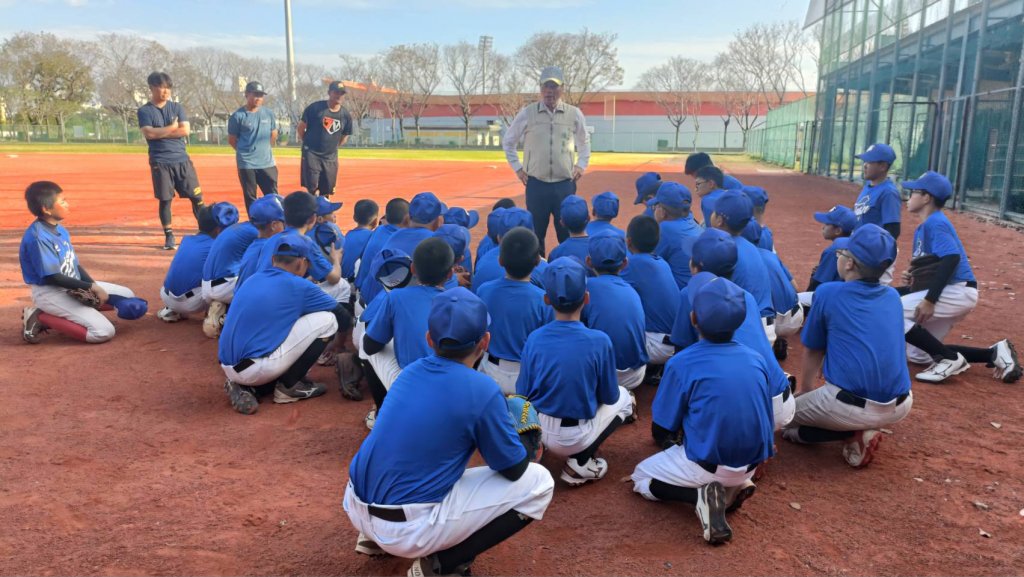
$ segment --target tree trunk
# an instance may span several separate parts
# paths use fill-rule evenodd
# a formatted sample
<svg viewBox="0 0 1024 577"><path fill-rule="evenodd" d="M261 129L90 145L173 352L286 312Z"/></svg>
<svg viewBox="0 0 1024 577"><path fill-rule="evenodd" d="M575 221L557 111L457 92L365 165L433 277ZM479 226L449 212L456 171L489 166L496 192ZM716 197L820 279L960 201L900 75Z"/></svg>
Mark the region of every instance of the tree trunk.
<svg viewBox="0 0 1024 577"><path fill-rule="evenodd" d="M679 147L679 136L681 123L675 125L675 137L673 151L677 151Z"/></svg>
<svg viewBox="0 0 1024 577"><path fill-rule="evenodd" d="M723 151L727 148L727 139L728 127L730 122L731 121L728 120L724 121L723 139L723 143L722 147Z"/></svg>
<svg viewBox="0 0 1024 577"><path fill-rule="evenodd" d="M63 144L67 144L66 133L66 129L65 125L66 121L63 113L58 113L57 117L60 137Z"/></svg>
<svg viewBox="0 0 1024 577"><path fill-rule="evenodd" d="M127 112L123 112L122 115L125 143L126 145L130 144L129 139L129 129L128 124L129 122Z"/></svg>

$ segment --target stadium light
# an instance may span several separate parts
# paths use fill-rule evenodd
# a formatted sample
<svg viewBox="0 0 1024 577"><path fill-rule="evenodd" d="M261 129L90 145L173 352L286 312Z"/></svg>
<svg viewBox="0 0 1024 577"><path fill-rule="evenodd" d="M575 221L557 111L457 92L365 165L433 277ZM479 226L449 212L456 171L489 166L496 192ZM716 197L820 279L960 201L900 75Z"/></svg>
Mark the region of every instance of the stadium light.
<svg viewBox="0 0 1024 577"><path fill-rule="evenodd" d="M482 69L482 94L486 94L487 84L487 77L486 70L487 56L493 45L493 37L484 35L485 36L480 36L478 46L481 55Z"/></svg>

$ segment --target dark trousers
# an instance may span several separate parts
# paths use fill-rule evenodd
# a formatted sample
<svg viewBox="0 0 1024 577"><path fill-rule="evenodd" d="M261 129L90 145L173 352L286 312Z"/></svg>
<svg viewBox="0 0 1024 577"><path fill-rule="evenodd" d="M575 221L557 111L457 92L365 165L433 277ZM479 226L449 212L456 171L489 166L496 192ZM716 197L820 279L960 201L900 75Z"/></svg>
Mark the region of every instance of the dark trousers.
<svg viewBox="0 0 1024 577"><path fill-rule="evenodd" d="M277 194L278 170L276 166L258 169L238 169L238 176L242 188L244 201L247 213L252 203L256 200L257 186L263 195L273 194Z"/></svg>
<svg viewBox="0 0 1024 577"><path fill-rule="evenodd" d="M568 196L576 193L576 183L571 179L550 183L541 181L533 177L529 177L526 186L526 208L532 214L534 223L534 230L540 242L541 255L546 255L545 242L549 218L553 216L557 239L560 243L569 237L569 232L562 224L560 220L560 204Z"/></svg>

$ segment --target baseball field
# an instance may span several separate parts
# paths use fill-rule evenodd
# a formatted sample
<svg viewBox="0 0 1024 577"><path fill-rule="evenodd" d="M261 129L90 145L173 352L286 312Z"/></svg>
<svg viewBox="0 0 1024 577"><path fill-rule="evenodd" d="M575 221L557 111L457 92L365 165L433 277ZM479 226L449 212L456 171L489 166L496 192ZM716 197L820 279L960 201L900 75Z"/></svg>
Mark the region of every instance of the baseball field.
<svg viewBox="0 0 1024 577"><path fill-rule="evenodd" d="M312 376L333 386L328 396L288 406L265 404L255 416L239 416L226 402L215 343L203 336L199 320L166 325L157 319L160 286L173 254L158 249L163 243L144 149L0 148L0 383L0 574L83 575L400 575L410 562L396 558L373 559L353 553L356 534L340 506L349 462L367 432L362 420L373 401L351 402L338 395L333 368L315 367ZM605 480L573 490L560 483L544 519L479 558L472 568L477 575L715 575L738 574L803 575L1020 575L1024 551L1024 385L1002 385L985 366L977 366L939 386L914 382L915 403L909 417L886 433L876 460L864 470L851 470L835 446L795 446L781 440L753 499L730 517L734 541L716 549L705 544L692 506L646 502L621 481L652 451L649 411L655 388L638 388L640 420L616 433L601 447L611 471ZM80 259L93 277L129 286L150 303L150 314L135 322L116 320L117 337L104 345L85 345L53 334L34 347L20 340L20 310L30 302L16 256L21 235L32 220L21 196L28 182L46 179L60 183L72 208L66 223ZM522 205L523 191L498 152L480 154L342 151L337 199L345 201L338 224L350 228L351 205L362 197L380 202L430 189L447 203L486 212L496 199L510 196ZM980 304L948 337L948 343L986 346L1006 336L1024 346L1024 234L962 214L951 214L979 280ZM766 222L774 231L777 251L803 288L825 242L811 213L841 203L852 206L858 186L757 164L742 157L720 157L717 162L746 183L765 187L770 194ZM642 171L657 170L666 179L682 179L682 157L663 155L596 155L579 191L585 198L608 189L622 197L621 228L635 215L633 182ZM242 203L233 158L221 149L192 153L206 200ZM282 193L298 188L298 157L278 154ZM174 206L178 236L196 231L187 201ZM916 217L904 212L901 254L908 255ZM802 349L792 338L786 372L799 375ZM544 461L556 477L562 462ZM473 230L474 246L484 233L482 224Z"/></svg>

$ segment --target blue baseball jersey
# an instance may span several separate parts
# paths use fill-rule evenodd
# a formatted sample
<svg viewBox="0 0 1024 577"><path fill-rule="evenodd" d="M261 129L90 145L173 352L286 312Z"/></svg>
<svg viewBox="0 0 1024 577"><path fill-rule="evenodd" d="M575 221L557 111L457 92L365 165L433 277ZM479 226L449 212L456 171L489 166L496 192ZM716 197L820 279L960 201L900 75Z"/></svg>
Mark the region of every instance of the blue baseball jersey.
<svg viewBox="0 0 1024 577"><path fill-rule="evenodd" d="M941 258L955 254L960 255L960 260L949 283L968 282L977 282L962 243L953 225L942 210L930 214L917 228L914 234L912 255L914 258L926 255L933 255Z"/></svg>
<svg viewBox="0 0 1024 577"><path fill-rule="evenodd" d="M625 239L626 234L623 230L613 225L611 221L598 219L590 221L587 225L585 231L588 236L593 236L597 234L610 231Z"/></svg>
<svg viewBox="0 0 1024 577"><path fill-rule="evenodd" d="M479 242L476 252L475 262L479 263L484 254L498 247L498 246L491 237L485 235L483 239Z"/></svg>
<svg viewBox="0 0 1024 577"><path fill-rule="evenodd" d="M757 247L774 252L774 239L772 230L766 226L762 226L761 233Z"/></svg>
<svg viewBox="0 0 1024 577"><path fill-rule="evenodd" d="M638 294L627 282L617 275L601 275L587 279L587 288L590 294L590 302L583 309L582 317L589 328L601 331L608 335L612 342L617 370L635 369L646 364L650 360L646 351L645 328L645 313Z"/></svg>
<svg viewBox="0 0 1024 577"><path fill-rule="evenodd" d="M679 290L668 263L659 257L645 253L629 254L629 263L621 273L621 278L627 282L638 294L643 307L645 332L667 334L671 333L675 320Z"/></svg>
<svg viewBox="0 0 1024 577"><path fill-rule="evenodd" d="M310 228L306 233L306 234L314 244L324 250L325 255L329 254L329 249L325 250L320 245L320 243L317 238L318 231L321 229L331 229L336 239L332 246L336 248L344 248L345 235L335 223L324 221L326 222L319 223Z"/></svg>
<svg viewBox="0 0 1024 577"><path fill-rule="evenodd" d="M388 249L395 249L400 250L413 257L415 250L419 243L433 236L433 231L427 228L419 227L413 227L398 230L382 245L381 250Z"/></svg>
<svg viewBox="0 0 1024 577"><path fill-rule="evenodd" d="M834 242L824 249L820 256L819 262L812 274L811 278L821 284L829 282L843 281L842 277L838 274L836 249Z"/></svg>
<svg viewBox="0 0 1024 577"><path fill-rule="evenodd" d="M523 461L527 454L516 432L505 399L494 380L457 362L431 355L405 368L389 390L387 397L388 408L380 413L373 428L350 463L349 475L355 493L364 503L390 506L420 503L440 503L465 472L469 459L478 450L489 467L496 471L507 469Z"/></svg>
<svg viewBox="0 0 1024 577"><path fill-rule="evenodd" d="M857 226L869 223L875 224L881 227L891 223L900 223L902 202L896 186L889 178L876 186L872 186L870 182L866 182L859 195L854 206L854 212L857 217Z"/></svg>
<svg viewBox="0 0 1024 577"><path fill-rule="evenodd" d="M366 327L366 335L380 343L386 343L394 339L395 356L400 367L405 368L417 360L428 356L432 353L425 336L428 330L428 320L432 299L443 291L436 287L417 285L402 288L380 295L381 303L380 307Z"/></svg>
<svg viewBox="0 0 1024 577"><path fill-rule="evenodd" d="M757 247L741 236L734 236L737 252L737 262L731 280L736 284L752 294L757 302L761 317L772 317L776 314L772 304L772 297L768 271Z"/></svg>
<svg viewBox="0 0 1024 577"><path fill-rule="evenodd" d="M219 339L219 360L221 364L232 366L247 358L254 359L267 356L282 344L300 317L316 312L334 310L338 303L314 283L277 267L273 267L256 273L248 279L245 285L237 290L225 319L225 323ZM273 299L273 306L268 306L270 295Z"/></svg>
<svg viewBox="0 0 1024 577"><path fill-rule="evenodd" d="M185 236L181 241L164 280L163 287L174 296L181 296L193 289L201 288L203 268L213 245L214 239L208 235L200 233L201 234Z"/></svg>
<svg viewBox="0 0 1024 577"><path fill-rule="evenodd" d="M670 431L683 431L686 457L694 462L739 468L762 462L773 455L774 414L764 359L749 347L734 341L721 344L701 341L674 356L668 361L652 405L653 422Z"/></svg>
<svg viewBox="0 0 1024 577"><path fill-rule="evenodd" d="M573 256L579 259L580 263L586 266L586 260L589 253L589 237L569 237L549 252L548 258L553 261L558 258Z"/></svg>
<svg viewBox="0 0 1024 577"><path fill-rule="evenodd" d="M255 226L248 222L242 222L231 226L221 232L214 241L203 267L203 280L210 281L225 278L238 277L242 259L251 243L258 237L259 231Z"/></svg>
<svg viewBox="0 0 1024 577"><path fill-rule="evenodd" d="M481 286L487 282L499 279L505 277L505 270L499 263L500 250L492 250L485 253L478 258L475 271L472 280L471 289L474 293L478 293Z"/></svg>
<svg viewBox="0 0 1024 577"><path fill-rule="evenodd" d="M516 386L517 393L528 398L539 412L552 417L588 420L594 417L600 404L615 404L619 399L619 389L611 340L603 332L587 328L581 322L556 320L532 332L523 349L520 372Z"/></svg>
<svg viewBox="0 0 1024 577"><path fill-rule="evenodd" d="M495 358L519 362L527 339L533 331L553 321L554 317L553 309L544 303L545 291L529 282L501 278L482 284L477 294L486 305L490 318L489 330L491 338L488 350L489 355Z"/></svg>
<svg viewBox="0 0 1024 577"><path fill-rule="evenodd" d="M763 260L768 273L772 306L774 310L781 314L791 311L798 303L798 296L795 288L792 283L792 275L775 253L758 247L759 253Z"/></svg>
<svg viewBox="0 0 1024 577"><path fill-rule="evenodd" d="M26 229L19 247L19 257L24 283L31 285L46 285L45 278L55 274L60 274L80 280L79 263L71 242L68 231L60 224L52 226L40 220L36 220Z"/></svg>
<svg viewBox="0 0 1024 577"><path fill-rule="evenodd" d="M384 301L383 295L388 293L383 291L367 304L359 318L360 321L368 325L373 320L380 309Z"/></svg>
<svg viewBox="0 0 1024 577"><path fill-rule="evenodd" d="M257 265L257 270L265 270L273 267L273 257L280 245L287 244L291 237L302 234L296 229L289 228L269 238L262 248ZM306 276L318 282L323 282L334 267L323 251L313 251L309 259L309 267ZM242 281L240 276L238 283Z"/></svg>
<svg viewBox="0 0 1024 577"><path fill-rule="evenodd" d="M240 262L235 289L235 293L243 282L260 270L260 257L263 247L270 238L255 238L249 245L245 251Z"/></svg>
<svg viewBox="0 0 1024 577"><path fill-rule="evenodd" d="M229 117L227 126L228 134L237 137L236 150L236 163L239 169L261 169L275 166L271 148L271 140L272 132L278 129L275 114L268 108L262 107L255 111L249 111L243 105Z"/></svg>
<svg viewBox="0 0 1024 577"><path fill-rule="evenodd" d="M362 292L364 284L368 278L371 278L370 273L371 265L374 259L380 252L386 242L399 228L391 224L385 224L376 228L373 232L366 244L362 256L362 262L356 277L355 284ZM366 298L364 293L364 301L368 302L372 299ZM379 286L379 284L374 278L374 284Z"/></svg>
<svg viewBox="0 0 1024 577"><path fill-rule="evenodd" d="M725 173L723 176L723 188L727 190L736 190L741 189L743 185L741 181L734 177Z"/></svg>
<svg viewBox="0 0 1024 577"><path fill-rule="evenodd" d="M711 215L714 211L714 202L726 191L723 189L716 189L701 198L701 209L705 227L711 227L710 218L711 220Z"/></svg>
<svg viewBox="0 0 1024 577"><path fill-rule="evenodd" d="M345 238L343 249L344 253L342 258L341 273L344 278L351 280L355 279L355 267L356 263L363 255L364 250L373 232L371 229L363 228L357 228L349 231ZM368 261L364 265L369 266Z"/></svg>
<svg viewBox="0 0 1024 577"><path fill-rule="evenodd" d="M168 101L158 108L151 101L140 107L137 112L138 127L165 128L176 121L180 124L190 121L182 104L172 101ZM183 136L179 138L170 138L147 140L150 164L176 164L189 160L186 150L186 140Z"/></svg>
<svg viewBox="0 0 1024 577"><path fill-rule="evenodd" d="M890 287L858 280L821 285L817 289L802 332L802 341L806 348L825 351L823 373L827 381L858 396L885 403L911 390L906 360L903 307L898 293Z"/></svg>
<svg viewBox="0 0 1024 577"><path fill-rule="evenodd" d="M690 265L692 254L692 246L696 238L701 234L702 230L691 214L681 219L660 222L660 241L654 252L655 255L665 260L669 265L678 288L682 288L686 286L691 278Z"/></svg>

